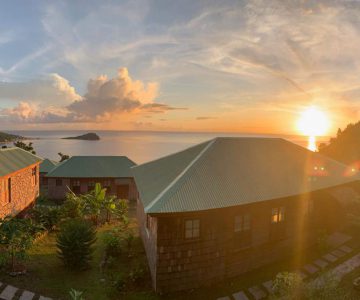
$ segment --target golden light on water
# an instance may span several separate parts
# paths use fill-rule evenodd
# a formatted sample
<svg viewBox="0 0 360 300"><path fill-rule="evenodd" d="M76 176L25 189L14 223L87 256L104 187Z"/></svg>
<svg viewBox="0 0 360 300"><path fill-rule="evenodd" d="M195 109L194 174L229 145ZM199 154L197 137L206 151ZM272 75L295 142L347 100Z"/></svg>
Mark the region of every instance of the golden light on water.
<svg viewBox="0 0 360 300"><path fill-rule="evenodd" d="M297 128L301 134L305 135L309 137L308 149L312 151L317 151L316 138L317 136L321 136L327 134L328 130L329 130L330 124L329 120L325 112L314 106L311 106L306 109L300 114L300 118L298 119Z"/></svg>

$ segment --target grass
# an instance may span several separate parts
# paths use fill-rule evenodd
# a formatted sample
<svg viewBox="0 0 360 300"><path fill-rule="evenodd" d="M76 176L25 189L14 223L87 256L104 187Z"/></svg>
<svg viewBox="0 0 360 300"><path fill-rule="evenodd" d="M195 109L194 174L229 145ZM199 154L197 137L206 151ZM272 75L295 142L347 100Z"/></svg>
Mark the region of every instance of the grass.
<svg viewBox="0 0 360 300"><path fill-rule="evenodd" d="M118 225L116 222L109 225L105 225L99 228L97 232L97 240L95 244L92 263L90 268L84 271L72 271L65 268L61 260L57 258L56 237L56 233L50 233L34 244L29 253L29 257L26 263L27 267L27 274L22 276L12 277L4 273L0 274L0 280L8 284L40 294L57 299L69 299L69 292L71 288L84 292L84 298L88 300L126 299L158 299L156 295L152 291L150 278L147 272L141 286L132 287L126 294L120 294L113 285L114 279L118 276L123 276L128 274L136 266L140 263L146 263L145 256L141 241L139 237L135 237L131 257L125 252L109 266L104 273L101 272L100 265L104 255L105 246L104 241L104 235ZM136 220L131 218L130 227L137 227Z"/></svg>

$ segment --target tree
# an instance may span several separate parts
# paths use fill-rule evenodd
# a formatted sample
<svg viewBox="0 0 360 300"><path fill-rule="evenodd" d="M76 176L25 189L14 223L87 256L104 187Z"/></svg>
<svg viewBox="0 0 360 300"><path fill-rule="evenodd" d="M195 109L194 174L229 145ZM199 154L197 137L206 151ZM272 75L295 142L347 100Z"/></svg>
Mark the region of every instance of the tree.
<svg viewBox="0 0 360 300"><path fill-rule="evenodd" d="M40 230L40 227L33 224L31 219L26 219L12 218L8 217L1 221L0 230L0 244L5 251L7 257L6 259L10 261L11 269L12 273L15 271L18 260L22 260L25 259L27 250L31 247L34 239L35 234Z"/></svg>
<svg viewBox="0 0 360 300"><path fill-rule="evenodd" d="M83 269L89 266L89 262L91 261L92 257L93 247L92 247L96 240L96 232L95 227L91 225L88 221L81 219L71 219L63 223L58 234L56 243L58 250L58 254L59 258L63 261L65 265L71 269Z"/></svg>
<svg viewBox="0 0 360 300"><path fill-rule="evenodd" d="M71 157L68 155L64 154L60 152L58 154L60 157L60 162L62 162L69 159Z"/></svg>
<svg viewBox="0 0 360 300"><path fill-rule="evenodd" d="M25 143L21 141L16 141L18 142L14 142L14 146L15 146L31 153L35 155L36 155L36 152L33 147L33 143L31 142L28 144Z"/></svg>
<svg viewBox="0 0 360 300"><path fill-rule="evenodd" d="M96 183L94 189L89 193L82 196L85 202L85 213L88 214L95 225L98 225L98 221L101 214L102 209L105 207L106 195L106 188L102 188L100 183Z"/></svg>

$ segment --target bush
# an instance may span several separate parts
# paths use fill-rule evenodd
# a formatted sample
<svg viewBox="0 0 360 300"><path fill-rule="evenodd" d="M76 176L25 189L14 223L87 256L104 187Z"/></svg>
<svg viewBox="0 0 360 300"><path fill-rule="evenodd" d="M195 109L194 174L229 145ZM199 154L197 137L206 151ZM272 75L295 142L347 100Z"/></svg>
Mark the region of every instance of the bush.
<svg viewBox="0 0 360 300"><path fill-rule="evenodd" d="M50 231L54 229L55 225L57 225L59 222L61 218L61 211L59 208L55 207L36 207L31 210L30 214L32 219L38 224L42 226L47 230Z"/></svg>
<svg viewBox="0 0 360 300"><path fill-rule="evenodd" d="M94 227L88 222L81 219L71 219L61 225L60 231L57 236L57 245L59 258L63 261L66 266L72 269L83 269L89 266L89 262L91 261L91 257L93 250L92 246L96 240L96 231Z"/></svg>
<svg viewBox="0 0 360 300"><path fill-rule="evenodd" d="M127 278L125 274L122 273L118 275L117 276L114 281L114 287L120 292L124 292L126 288L127 284Z"/></svg>
<svg viewBox="0 0 360 300"><path fill-rule="evenodd" d="M72 219L78 218L82 218L85 205L85 204L84 200L80 197L76 196L73 192L70 191L66 196L66 200L63 205L62 208L63 217L66 218L74 218Z"/></svg>
<svg viewBox="0 0 360 300"><path fill-rule="evenodd" d="M104 238L105 245L105 249L106 255L112 257L116 257L120 256L121 252L121 237L115 231L111 231L106 234Z"/></svg>

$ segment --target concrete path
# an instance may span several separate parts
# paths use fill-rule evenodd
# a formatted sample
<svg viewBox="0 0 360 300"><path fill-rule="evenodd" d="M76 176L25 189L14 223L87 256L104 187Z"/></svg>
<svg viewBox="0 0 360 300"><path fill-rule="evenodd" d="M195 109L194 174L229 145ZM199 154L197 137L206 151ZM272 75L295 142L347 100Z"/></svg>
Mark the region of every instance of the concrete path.
<svg viewBox="0 0 360 300"><path fill-rule="evenodd" d="M50 298L39 295L36 296L36 294L32 292L26 290L22 290L18 288L11 285L7 285L0 282L0 300L13 300L17 299L22 300L33 300L37 299L42 300L53 300Z"/></svg>

